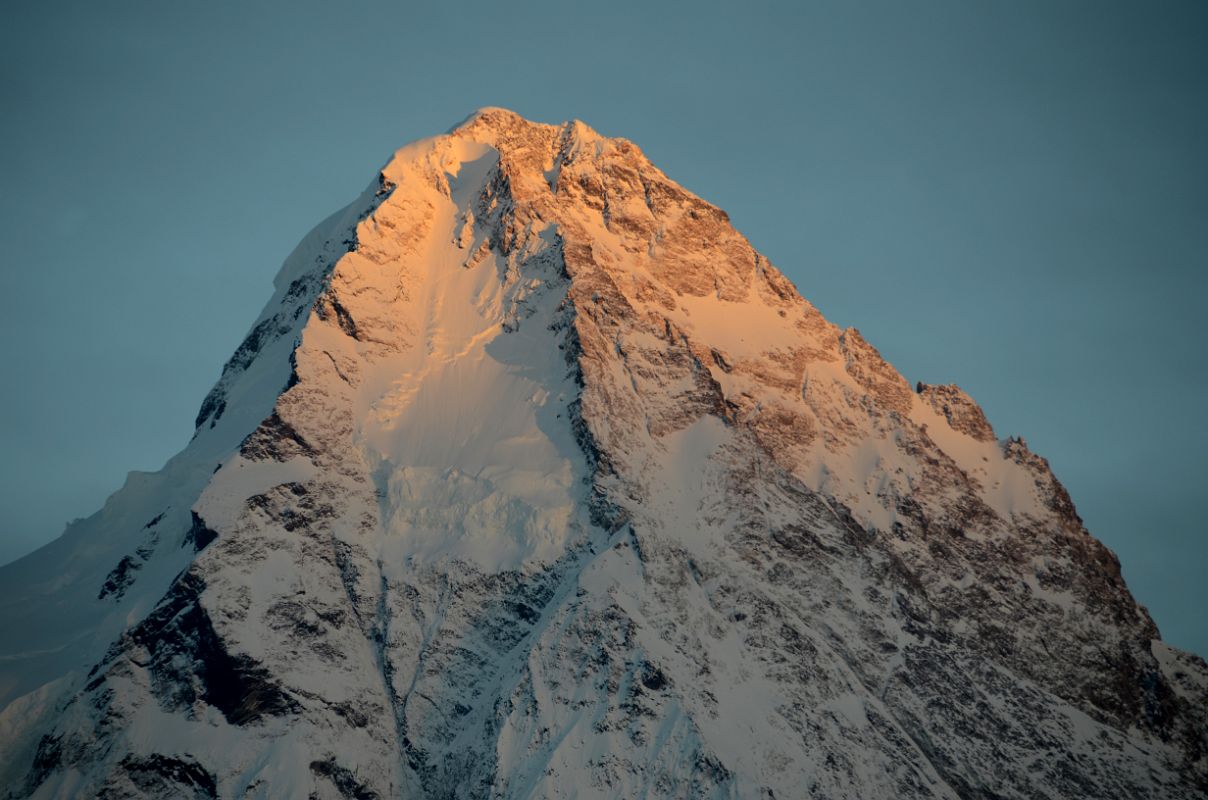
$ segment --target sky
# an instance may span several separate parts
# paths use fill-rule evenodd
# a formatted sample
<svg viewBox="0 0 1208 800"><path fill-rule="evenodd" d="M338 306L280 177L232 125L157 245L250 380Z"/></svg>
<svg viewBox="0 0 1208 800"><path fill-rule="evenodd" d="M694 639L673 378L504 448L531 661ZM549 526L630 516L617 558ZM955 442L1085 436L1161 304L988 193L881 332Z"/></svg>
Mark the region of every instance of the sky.
<svg viewBox="0 0 1208 800"><path fill-rule="evenodd" d="M1208 4L1169 2L596 2L62 2L47 0L8 7L0 34L0 268L5 288L0 330L5 352L0 408L0 564L58 536L69 519L92 514L132 469L155 470L188 441L197 407L271 293L271 278L306 231L357 195L397 147L447 129L480 106L505 106L540 122L580 118L602 133L632 139L672 178L728 211L734 223L832 322L857 327L911 382L958 383L980 402L1000 436L1022 435L1068 487L1089 529L1119 555L1129 585L1173 644L1208 656L1208 549L1203 506L1208 475L1207 365L1202 324L1208 274Z"/></svg>

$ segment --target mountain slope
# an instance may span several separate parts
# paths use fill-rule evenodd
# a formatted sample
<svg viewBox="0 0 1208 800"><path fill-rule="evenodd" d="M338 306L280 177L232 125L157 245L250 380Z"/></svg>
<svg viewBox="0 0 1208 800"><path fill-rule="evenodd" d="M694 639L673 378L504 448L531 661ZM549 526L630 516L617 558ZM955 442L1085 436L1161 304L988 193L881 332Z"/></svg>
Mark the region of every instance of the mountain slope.
<svg viewBox="0 0 1208 800"><path fill-rule="evenodd" d="M158 474L133 476L96 516L72 525L62 539L0 572L0 775L12 796L623 797L1200 797L1208 786L1208 670L1201 659L1168 648L1123 583L1116 558L1085 531L1065 490L1020 439L999 441L975 402L954 386L910 386L855 330L833 327L730 225L725 213L675 185L626 140L604 138L580 123L540 126L501 109L484 109L447 134L400 149L358 201L320 225L286 261L269 304L203 404L194 441Z"/></svg>

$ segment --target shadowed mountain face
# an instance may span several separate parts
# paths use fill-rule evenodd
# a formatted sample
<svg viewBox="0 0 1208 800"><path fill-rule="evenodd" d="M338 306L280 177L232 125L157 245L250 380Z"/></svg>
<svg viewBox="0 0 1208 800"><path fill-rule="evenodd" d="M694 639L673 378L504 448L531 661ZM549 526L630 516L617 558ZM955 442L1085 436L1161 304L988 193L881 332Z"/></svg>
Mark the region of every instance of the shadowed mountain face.
<svg viewBox="0 0 1208 800"><path fill-rule="evenodd" d="M1065 490L1021 439L999 440L978 406L956 386L910 386L857 331L832 326L731 226L725 213L668 180L630 141L603 138L579 122L552 127L486 108L450 132L400 149L361 198L320 225L285 262L268 305L202 405L192 443L157 474L134 474L98 513L0 574L0 781L13 797L619 797L1192 798L1208 791L1208 670L1200 659L1167 647L1123 583L1116 558L1085 531Z"/></svg>

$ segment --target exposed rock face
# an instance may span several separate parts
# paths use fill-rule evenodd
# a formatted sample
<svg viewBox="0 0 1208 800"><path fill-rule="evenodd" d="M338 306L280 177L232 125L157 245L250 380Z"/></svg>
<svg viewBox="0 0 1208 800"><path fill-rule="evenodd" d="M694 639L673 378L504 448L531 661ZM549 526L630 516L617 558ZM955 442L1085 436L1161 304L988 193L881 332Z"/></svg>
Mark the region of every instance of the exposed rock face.
<svg viewBox="0 0 1208 800"><path fill-rule="evenodd" d="M994 432L981 409L969 396L956 385L946 385L934 386L919 382L916 387L917 391L936 413L942 415L950 427L979 441L986 442L995 440Z"/></svg>
<svg viewBox="0 0 1208 800"><path fill-rule="evenodd" d="M626 140L603 138L579 122L550 127L488 108L447 134L401 149L359 200L321 225L284 264L274 296L201 408L195 440L159 474L135 476L96 516L73 525L63 539L0 573L0 776L11 796L198 797L1041 797L1192 798L1208 791L1208 670L1201 659L1169 648L1123 584L1117 559L1088 534L1047 464L1017 439L999 442L974 401L954 386L919 386L916 393L857 331L833 327L730 225L725 213L674 184Z"/></svg>

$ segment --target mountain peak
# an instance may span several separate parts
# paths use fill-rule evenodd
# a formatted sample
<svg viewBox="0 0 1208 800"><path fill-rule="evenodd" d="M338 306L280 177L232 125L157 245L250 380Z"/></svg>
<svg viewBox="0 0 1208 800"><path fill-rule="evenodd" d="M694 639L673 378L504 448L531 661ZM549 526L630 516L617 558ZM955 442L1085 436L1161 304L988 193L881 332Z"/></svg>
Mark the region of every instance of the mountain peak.
<svg viewBox="0 0 1208 800"><path fill-rule="evenodd" d="M490 129L498 131L524 127L567 130L579 130L598 138L598 134L582 121L577 119L567 121L557 124L542 123L530 120L518 113L506 108L495 106L484 106L474 111L450 129L448 133L477 128Z"/></svg>
<svg viewBox="0 0 1208 800"><path fill-rule="evenodd" d="M556 124L549 124L532 121L509 109L489 106L478 109L448 131L447 135L458 136L491 143L499 143L504 147L537 138L554 140L595 141L605 139L583 121L572 120Z"/></svg>
<svg viewBox="0 0 1208 800"><path fill-rule="evenodd" d="M1208 782L1208 666L1157 641L1157 630L1126 589L1115 556L1089 535L1047 463L1016 440L998 441L979 406L955 385L911 386L856 329L835 327L709 203L678 186L627 140L602 137L580 122L546 125L486 107L445 134L402 147L357 200L318 226L285 261L268 304L202 404L193 441L159 473L140 475L51 546L0 571L0 778L16 795L422 797L642 796L865 797L1201 796Z"/></svg>
<svg viewBox="0 0 1208 800"><path fill-rule="evenodd" d="M464 130L477 128L488 129L505 129L520 126L530 126L543 125L528 120L519 114L509 109L493 106L485 106L476 110L448 130L450 134Z"/></svg>

